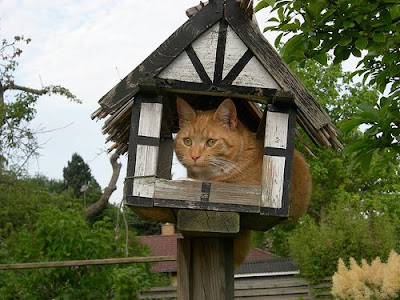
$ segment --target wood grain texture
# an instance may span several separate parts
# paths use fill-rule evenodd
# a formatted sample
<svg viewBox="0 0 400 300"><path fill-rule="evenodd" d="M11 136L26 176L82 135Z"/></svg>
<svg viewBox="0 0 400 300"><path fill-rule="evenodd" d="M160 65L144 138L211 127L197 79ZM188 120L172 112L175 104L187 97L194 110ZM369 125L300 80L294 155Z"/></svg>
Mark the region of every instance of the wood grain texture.
<svg viewBox="0 0 400 300"><path fill-rule="evenodd" d="M189 82L193 82L202 83L202 81L197 72L194 66L187 53L183 52L161 72L158 76L159 78L177 80Z"/></svg>
<svg viewBox="0 0 400 300"><path fill-rule="evenodd" d="M188 239L177 239L177 270L178 280L177 299L180 300L192 299L191 295L192 295L193 291L191 273L192 260L191 241Z"/></svg>
<svg viewBox="0 0 400 300"><path fill-rule="evenodd" d="M235 65L248 49L248 48L241 40L233 30L230 26L228 26L227 31L226 43L225 52L224 64L222 77L225 78L234 65Z"/></svg>
<svg viewBox="0 0 400 300"><path fill-rule="evenodd" d="M265 38L260 31L258 27L245 17L244 13L235 1L228 1L226 8L226 18L229 24L233 28L240 38L253 52L262 65L267 69L283 90L291 91L295 97L296 104L308 117L313 126L318 129L331 122L330 118L328 115L294 74L276 51Z"/></svg>
<svg viewBox="0 0 400 300"><path fill-rule="evenodd" d="M261 186L253 186L243 185L224 183L212 182L208 201L209 203L245 205L252 206L260 206ZM167 180L157 178L155 185L155 198L187 201L196 202L202 202L202 182L196 181L189 181Z"/></svg>
<svg viewBox="0 0 400 300"><path fill-rule="evenodd" d="M230 300L234 298L234 283L233 260L233 239L229 238L185 238L178 241L178 299L183 300L189 299L194 300Z"/></svg>
<svg viewBox="0 0 400 300"><path fill-rule="evenodd" d="M134 196L148 198L153 198L154 196L154 191L155 177L138 177L133 180L133 188L132 195Z"/></svg>
<svg viewBox="0 0 400 300"><path fill-rule="evenodd" d="M192 46L210 79L212 82L214 79L215 63L217 47L219 28L219 23L217 23L204 33L197 39L193 42Z"/></svg>
<svg viewBox="0 0 400 300"><path fill-rule="evenodd" d="M158 153L159 148L156 146L141 145L137 145L135 170L134 177L151 176L156 176L157 163Z"/></svg>
<svg viewBox="0 0 400 300"><path fill-rule="evenodd" d="M163 105L159 103L142 103L141 108L139 124L138 135L141 136L151 137L158 138L160 137L161 122L162 112Z"/></svg>
<svg viewBox="0 0 400 300"><path fill-rule="evenodd" d="M217 233L238 233L240 229L240 217L238 213L234 212L201 211L185 210L179 210L177 218L177 229L182 232L196 232Z"/></svg>
<svg viewBox="0 0 400 300"><path fill-rule="evenodd" d="M289 115L285 113L274 112L268 111L266 115L266 130L264 142L264 147L268 147L286 149L287 147L288 129L288 125Z"/></svg>
<svg viewBox="0 0 400 300"><path fill-rule="evenodd" d="M263 170L262 193L261 207L281 208L282 206L284 182L285 165L286 157L272 156L265 155L263 161Z"/></svg>
<svg viewBox="0 0 400 300"><path fill-rule="evenodd" d="M253 57L244 68L237 78L233 81L233 85L254 87L258 87L275 89L280 90L281 88L279 85L271 75L259 62L256 57Z"/></svg>

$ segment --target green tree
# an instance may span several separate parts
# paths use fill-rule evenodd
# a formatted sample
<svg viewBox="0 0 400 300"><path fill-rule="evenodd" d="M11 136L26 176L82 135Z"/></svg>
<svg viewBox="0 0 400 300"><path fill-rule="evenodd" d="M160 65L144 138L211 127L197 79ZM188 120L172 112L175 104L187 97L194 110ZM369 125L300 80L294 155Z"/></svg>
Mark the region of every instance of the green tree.
<svg viewBox="0 0 400 300"><path fill-rule="evenodd" d="M101 192L101 187L94 178L91 173L90 167L83 159L78 153L74 153L70 161L68 161L67 166L63 168L63 176L64 182L66 187L71 189L73 197L79 198L84 197L88 202L90 204L98 200L100 196Z"/></svg>
<svg viewBox="0 0 400 300"><path fill-rule="evenodd" d="M341 258L347 261L352 256L359 262L363 259L370 261L378 255L384 259L389 255L390 251L398 246L395 236L399 229L394 219L388 214L382 215L375 213L371 213L367 216L360 213L359 202L349 201L346 199L329 207L325 224L319 224L309 217L305 217L299 226L289 235L288 240L290 251L290 255L294 257L301 271L301 275L312 281L316 282L327 276L332 276L336 270L338 258Z"/></svg>
<svg viewBox="0 0 400 300"><path fill-rule="evenodd" d="M63 211L51 206L46 206L39 213L35 222L13 232L9 238L0 247L0 263L76 260L95 259L125 256L125 245L114 241L113 231L108 222L99 221L91 226L84 219L82 210L68 209ZM112 266L94 266L70 268L57 268L17 271L2 271L0 278L0 294L2 299L106 299L118 295L120 299L130 299L141 290L149 287L152 283L147 264L126 267ZM129 244L130 255L136 256L145 254L146 250L140 247L132 235ZM136 284L129 287L121 285L123 280L127 279L127 274L133 276L128 281Z"/></svg>
<svg viewBox="0 0 400 300"><path fill-rule="evenodd" d="M4 177L5 170L12 170L18 173L22 170L29 158L36 155L39 147L35 134L29 127L29 122L33 120L36 114L35 106L39 98L44 95L49 95L57 94L63 96L72 101L80 103L80 100L67 89L59 85L44 86L39 89L32 88L28 86L24 86L17 83L14 74L18 66L18 59L23 52L21 48L23 44L29 44L32 40L21 35L17 35L10 41L2 39L0 46L0 175Z"/></svg>
<svg viewBox="0 0 400 300"><path fill-rule="evenodd" d="M313 179L313 192L311 204L306 217L296 224L276 226L271 230L259 237L259 245L265 245L274 253L285 256L293 256L299 264L302 274L314 280L321 276L332 275L337 263L337 252L346 257L353 256L360 260L362 255L369 257L374 257L381 254L375 247L369 247L367 252L354 253L353 248L348 245L342 247L342 242L366 248L369 233L380 243L389 239L394 243L390 245L397 248L400 240L399 229L394 226L399 218L400 205L398 201L400 194L400 186L398 182L399 166L388 165L386 153L379 153L371 162L368 172L361 172L361 166L352 164L354 154L338 152L331 149L314 147L309 145L315 156L307 155L307 160L310 165ZM342 72L340 65L321 66L318 62L307 60L303 68L298 64L294 66L295 72L330 114L334 122L344 120L356 110L358 105L363 102L373 103L379 98L376 90L358 83L352 83L350 74ZM363 133L351 131L341 136L342 142L346 145L350 145L361 137ZM374 226L379 222L381 232ZM378 237L373 236L371 228L375 228L374 232ZM334 239L335 232L339 233L336 241ZM358 230L359 237L351 230ZM349 217L340 211L348 211ZM385 233L389 232L394 235L388 237ZM340 223L346 224L339 228ZM354 228L359 225L359 229ZM345 235L348 239L344 240Z"/></svg>
<svg viewBox="0 0 400 300"><path fill-rule="evenodd" d="M328 54L333 50L333 60L336 64L346 60L352 55L358 59L358 69L354 74L364 75L364 80L377 87L380 92L389 91L389 95L374 103L359 104L357 111L350 117L350 121L345 126L346 131L363 124L370 127L359 141L355 142L348 150L356 153L356 162L362 162L367 167L374 153L384 152L391 157L391 163L398 164L400 150L400 33L400 7L396 0L328 0L296 0L292 1L280 0L261 0L256 7L256 11L269 7L278 15L269 19L273 25L266 27L264 31L271 30L280 32L275 42L276 46L280 45L283 36L288 36L281 50L281 55L288 64L295 61L303 64L308 59L313 59L325 65L329 62Z"/></svg>

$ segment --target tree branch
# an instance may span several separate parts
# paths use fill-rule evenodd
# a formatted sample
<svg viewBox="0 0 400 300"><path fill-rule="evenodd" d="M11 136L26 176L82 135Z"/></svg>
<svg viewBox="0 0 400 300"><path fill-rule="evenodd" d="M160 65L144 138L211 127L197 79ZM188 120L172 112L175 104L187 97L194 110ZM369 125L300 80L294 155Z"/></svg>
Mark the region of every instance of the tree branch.
<svg viewBox="0 0 400 300"><path fill-rule="evenodd" d="M10 82L10 83L5 86L4 85L3 91L12 90L17 90L38 95L43 95L49 92L48 90L44 89L36 89L30 88L23 86L18 85L13 82Z"/></svg>
<svg viewBox="0 0 400 300"><path fill-rule="evenodd" d="M110 180L108 186L104 189L103 193L98 201L87 208L86 212L84 216L87 219L89 219L101 212L107 205L111 196L113 192L117 189L116 184L119 177L120 172L122 165L121 163L118 163L119 154L115 151L112 156L110 158L110 162L112 166L113 172Z"/></svg>

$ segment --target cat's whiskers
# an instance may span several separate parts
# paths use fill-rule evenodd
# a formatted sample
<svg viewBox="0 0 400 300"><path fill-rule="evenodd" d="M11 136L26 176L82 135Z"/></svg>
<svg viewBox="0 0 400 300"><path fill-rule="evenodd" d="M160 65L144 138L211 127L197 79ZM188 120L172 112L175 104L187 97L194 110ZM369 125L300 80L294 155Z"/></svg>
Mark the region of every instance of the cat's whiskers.
<svg viewBox="0 0 400 300"><path fill-rule="evenodd" d="M242 173L242 171L238 165L234 162L230 160L223 157L216 157L210 161L210 165L217 167L222 170L223 173L228 173L232 171L233 170L237 171L238 173Z"/></svg>

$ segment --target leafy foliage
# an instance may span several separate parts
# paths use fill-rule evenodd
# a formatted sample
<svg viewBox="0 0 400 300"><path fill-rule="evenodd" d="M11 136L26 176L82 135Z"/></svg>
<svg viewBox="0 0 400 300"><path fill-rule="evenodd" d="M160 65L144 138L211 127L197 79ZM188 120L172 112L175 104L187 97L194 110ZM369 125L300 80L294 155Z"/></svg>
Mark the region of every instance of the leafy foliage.
<svg viewBox="0 0 400 300"><path fill-rule="evenodd" d="M307 217L294 224L277 226L258 239L258 245L263 245L276 254L294 257L299 263L301 274L315 281L327 275L333 275L337 265L337 259L341 256L347 258L354 256L359 262L364 256L369 259L382 254L384 248L386 256L392 245L396 249L400 244L400 228L396 226L400 215L400 183L398 182L399 166L388 163L391 159L387 152L381 150L372 158L367 172L361 172L361 166L353 163L355 154L348 152L339 152L331 149L311 147L315 156L308 155L307 160L310 165L313 179L313 194ZM302 68L299 63L293 65L295 72L320 103L329 113L335 122L344 120L358 111L358 106L366 104L373 106L378 100L378 93L376 89L352 82L350 74L342 71L340 65L322 66L314 61L307 60ZM341 137L342 143L348 147L361 140L364 133L349 129Z"/></svg>
<svg viewBox="0 0 400 300"><path fill-rule="evenodd" d="M55 94L63 96L72 101L79 103L82 102L65 87L58 85L43 86L40 90L16 84L14 74L18 66L18 59L23 51L20 46L22 44L29 44L32 39L22 36L15 36L11 42L5 39L1 40L0 51L0 170L3 174L5 169L13 169L18 173L20 172L29 158L36 155L40 145L38 144L34 132L28 127L29 123L36 115L36 111L35 106L40 96L47 95L51 96Z"/></svg>
<svg viewBox="0 0 400 300"><path fill-rule="evenodd" d="M86 222L81 211L75 209L63 211L51 206L45 206L38 215L36 222L13 232L0 249L0 260L4 263L42 261L52 261L92 259L123 256L125 245L115 242L113 233L107 222L98 221L92 227ZM19 271L18 273L4 272L0 278L0 294L3 298L24 299L86 299L90 298L103 299L110 297L117 297L117 299L137 299L131 296L136 295L140 290L150 287L152 283L152 279L148 271L148 264L143 265L134 265L126 267L110 266L69 267ZM145 249L138 246L134 238L129 245L131 256L146 254Z"/></svg>
<svg viewBox="0 0 400 300"><path fill-rule="evenodd" d="M275 45L279 46L284 36L288 37L281 49L281 54L287 63L297 62L304 66L307 59L312 59L324 65L328 63L330 54L334 55L333 60L335 64L345 61L352 55L358 59L358 69L353 75L360 75L364 77L364 81L376 86L381 93L388 92L388 96L381 99L379 103L360 104L359 109L354 115L347 117L351 120L344 125L347 130L362 124L372 127L364 135L358 143L347 151L357 152L356 163L363 163L363 169L367 169L373 155L382 151L391 152L391 163L398 164L399 156L399 120L400 84L400 8L398 1L384 0L336 0L332 1L324 0L296 0L292 1L280 0L261 0L255 8L259 10L269 7L278 15L269 19L272 25L263 29L279 31L279 35L275 41Z"/></svg>
<svg viewBox="0 0 400 300"><path fill-rule="evenodd" d="M381 215L372 213L367 216L362 215L356 206L343 201L338 205L334 205L330 207L327 215L326 223L319 225L309 217L305 218L298 228L293 231L288 240L290 248L290 255L294 257L300 268L303 276L313 281L317 281L326 276L332 275L336 269L336 264L339 258L348 259L353 256L359 260L363 258L369 261L378 255L382 257L387 257L391 250L396 246L396 242L393 237L398 229L392 219L389 215Z"/></svg>

